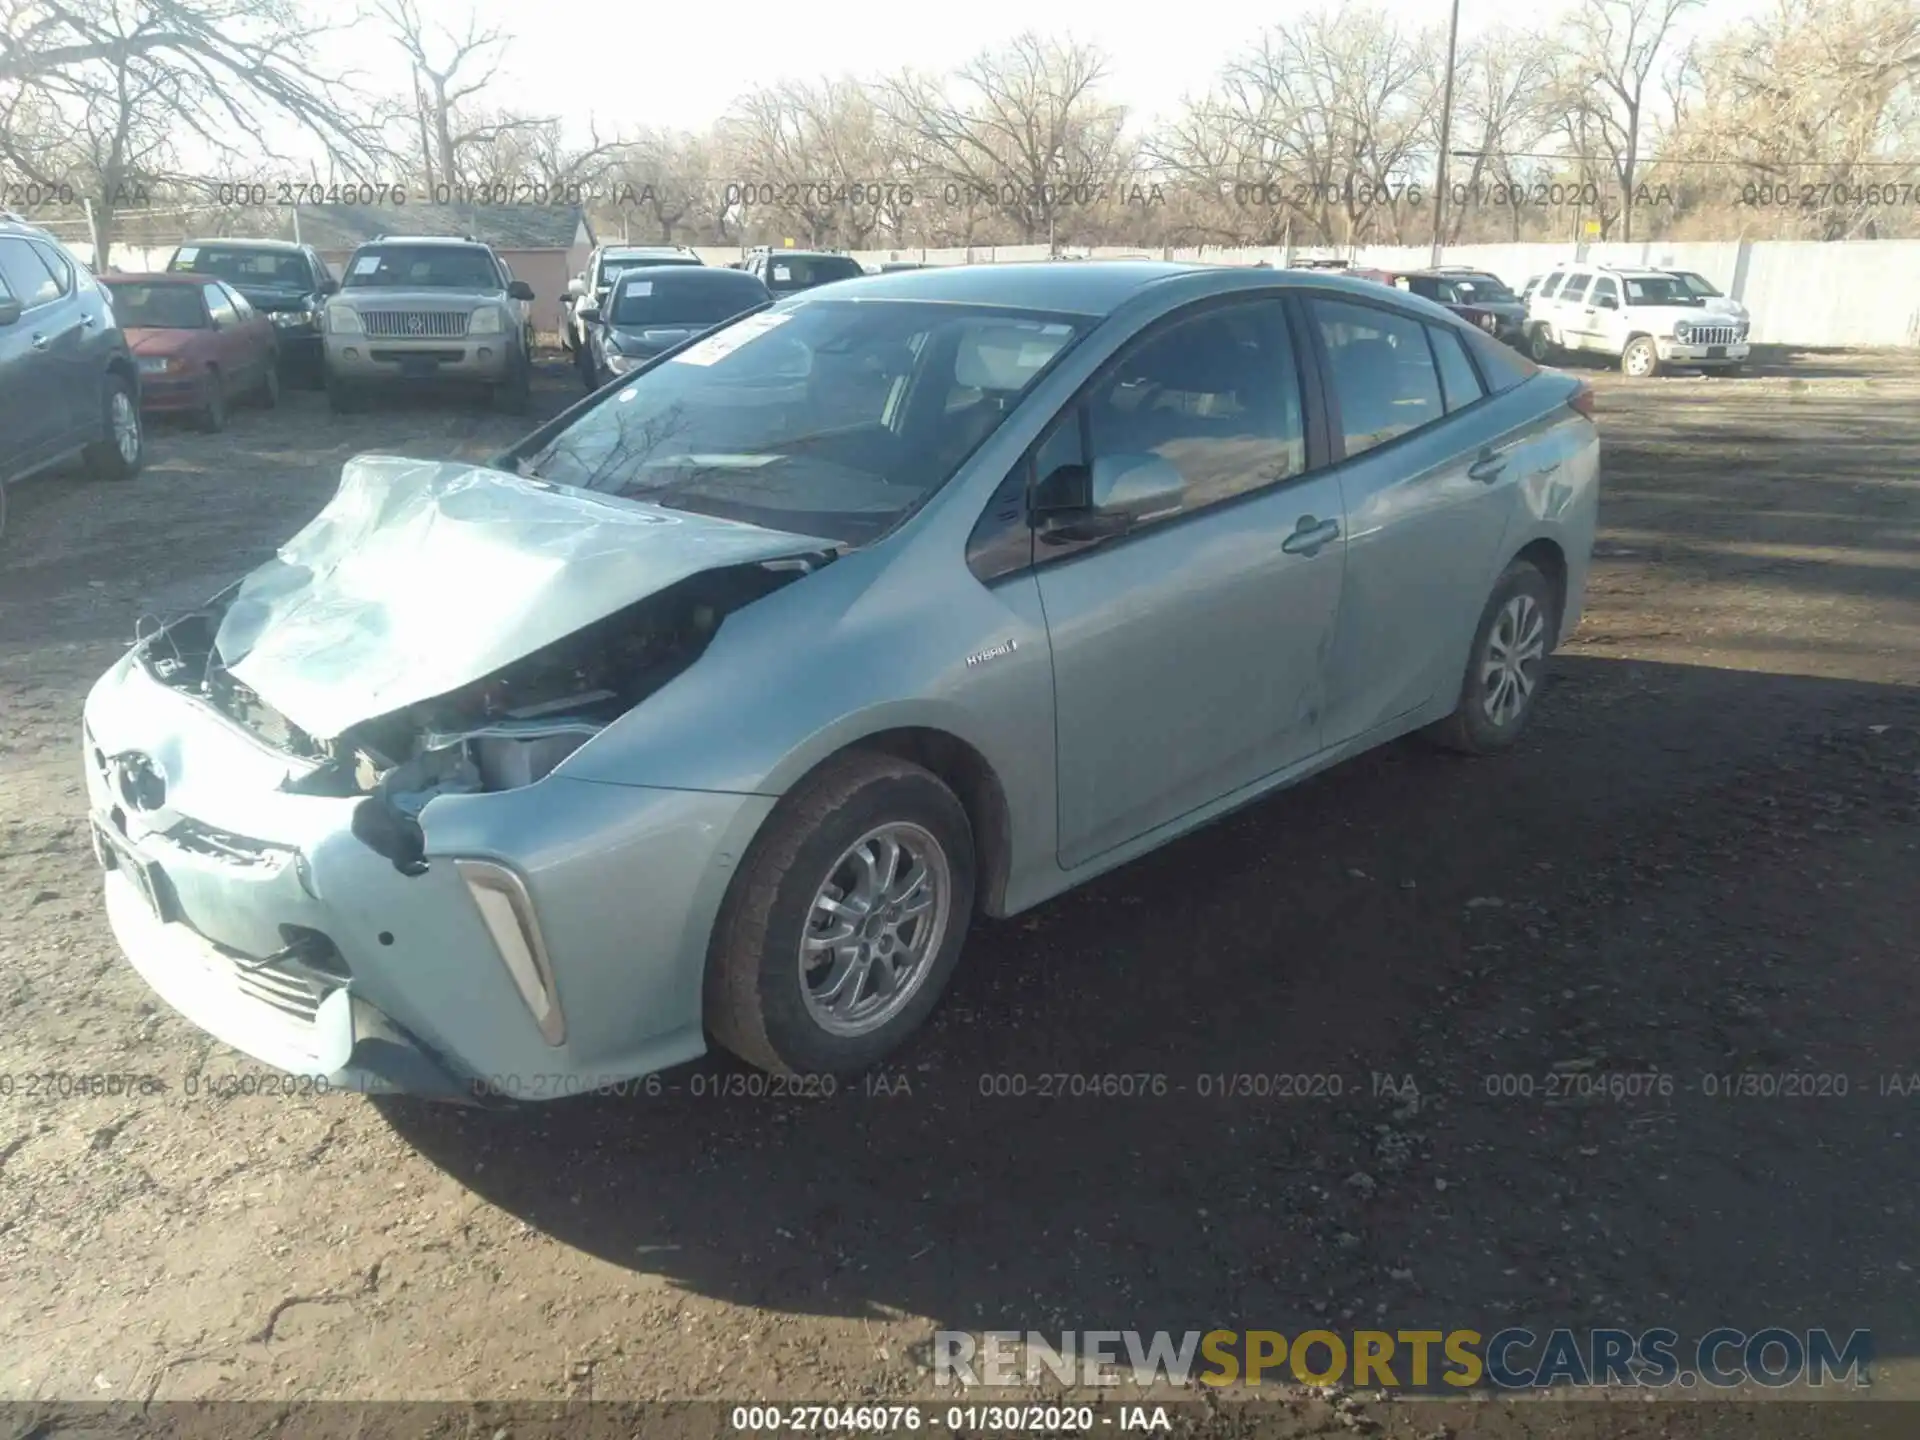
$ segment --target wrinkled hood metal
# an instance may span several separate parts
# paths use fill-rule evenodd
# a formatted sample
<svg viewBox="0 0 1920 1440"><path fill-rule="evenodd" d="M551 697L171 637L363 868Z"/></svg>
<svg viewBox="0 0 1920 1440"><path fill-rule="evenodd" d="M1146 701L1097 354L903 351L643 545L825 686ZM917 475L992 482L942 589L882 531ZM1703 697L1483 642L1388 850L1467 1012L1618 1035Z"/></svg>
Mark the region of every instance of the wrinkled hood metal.
<svg viewBox="0 0 1920 1440"><path fill-rule="evenodd" d="M216 650L232 675L300 728L318 739L333 739L355 724L458 689L633 603L702 571L824 552L834 542L599 496L470 464L368 455L347 462L337 494L309 524L238 585L216 635Z"/></svg>

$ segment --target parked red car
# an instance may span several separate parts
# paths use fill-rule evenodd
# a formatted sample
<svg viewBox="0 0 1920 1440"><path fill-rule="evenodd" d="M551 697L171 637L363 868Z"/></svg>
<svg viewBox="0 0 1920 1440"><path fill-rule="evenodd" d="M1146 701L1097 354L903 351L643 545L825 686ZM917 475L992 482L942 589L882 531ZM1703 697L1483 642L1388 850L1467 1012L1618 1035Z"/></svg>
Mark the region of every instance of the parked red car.
<svg viewBox="0 0 1920 1440"><path fill-rule="evenodd" d="M99 277L141 372L142 410L193 413L207 431L224 430L231 403L242 398L257 398L268 407L278 404L277 339L271 321L228 285L202 274L110 274Z"/></svg>

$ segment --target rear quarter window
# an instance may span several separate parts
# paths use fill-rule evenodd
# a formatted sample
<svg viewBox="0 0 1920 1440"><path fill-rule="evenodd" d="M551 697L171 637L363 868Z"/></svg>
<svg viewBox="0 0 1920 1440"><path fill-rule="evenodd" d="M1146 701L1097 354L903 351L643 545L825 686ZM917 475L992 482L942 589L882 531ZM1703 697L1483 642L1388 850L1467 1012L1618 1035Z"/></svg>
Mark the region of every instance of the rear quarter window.
<svg viewBox="0 0 1920 1440"><path fill-rule="evenodd" d="M1500 394L1512 389L1539 373L1540 368L1522 354L1476 327L1459 327L1453 330L1474 357L1489 394Z"/></svg>

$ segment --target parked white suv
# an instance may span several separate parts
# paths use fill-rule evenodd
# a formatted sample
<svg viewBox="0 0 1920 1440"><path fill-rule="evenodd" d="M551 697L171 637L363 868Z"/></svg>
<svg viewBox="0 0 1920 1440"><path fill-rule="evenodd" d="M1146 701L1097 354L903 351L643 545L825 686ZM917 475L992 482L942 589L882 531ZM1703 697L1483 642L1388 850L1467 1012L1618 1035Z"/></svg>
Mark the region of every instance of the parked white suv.
<svg viewBox="0 0 1920 1440"><path fill-rule="evenodd" d="M1651 377L1667 366L1682 366L1723 373L1738 373L1749 356L1747 318L1710 310L1689 285L1672 274L1659 270L1574 264L1552 270L1528 300L1527 341L1529 356L1544 364L1562 352L1596 353L1616 357L1625 375Z"/></svg>

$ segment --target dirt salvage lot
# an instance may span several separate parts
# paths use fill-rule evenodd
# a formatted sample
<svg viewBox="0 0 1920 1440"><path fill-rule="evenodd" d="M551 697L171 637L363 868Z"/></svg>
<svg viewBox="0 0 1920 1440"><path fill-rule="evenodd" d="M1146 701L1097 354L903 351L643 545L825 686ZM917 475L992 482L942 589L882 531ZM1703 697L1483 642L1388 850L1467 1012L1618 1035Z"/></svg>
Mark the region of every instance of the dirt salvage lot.
<svg viewBox="0 0 1920 1440"><path fill-rule="evenodd" d="M1885 1386L1920 1349L1920 463L1920 362L1799 357L1746 379L1594 377L1607 447L1603 531L1584 628L1557 661L1539 725L1514 756L1470 763L1407 742L1359 760L1014 921L979 930L933 1029L879 1085L808 1102L719 1094L720 1061L669 1077L668 1094L499 1115L359 1099L209 1093L254 1068L155 1004L109 942L84 823L76 740L85 688L121 651L137 616L197 601L269 553L329 496L344 458L363 449L483 457L520 427L453 401L336 420L306 391L218 436L157 430L146 475L125 489L57 477L20 488L0 572L0 1066L0 1396L19 1398L875 1398L931 1392L922 1364L933 1330L1645 1326L1873 1329ZM1051 1076L1166 1076L1163 1097L991 1095ZM32 1076L154 1075L165 1093L96 1099ZM1804 1075L1814 1098L1712 1096L1731 1072ZM1594 1099L1588 1080L1659 1071L1672 1094ZM1223 1099L1223 1078L1327 1076L1303 1099L1262 1078ZM549 413L576 393L555 365L538 395Z"/></svg>

